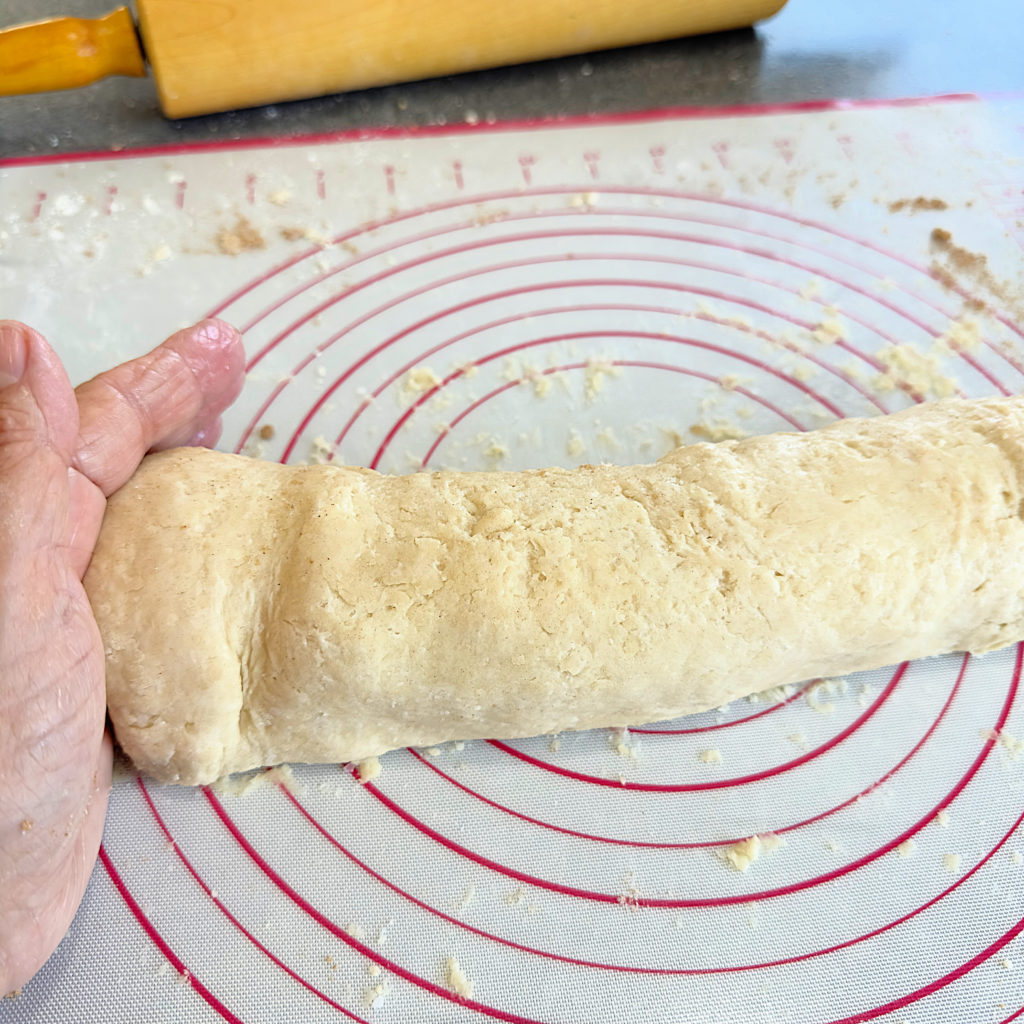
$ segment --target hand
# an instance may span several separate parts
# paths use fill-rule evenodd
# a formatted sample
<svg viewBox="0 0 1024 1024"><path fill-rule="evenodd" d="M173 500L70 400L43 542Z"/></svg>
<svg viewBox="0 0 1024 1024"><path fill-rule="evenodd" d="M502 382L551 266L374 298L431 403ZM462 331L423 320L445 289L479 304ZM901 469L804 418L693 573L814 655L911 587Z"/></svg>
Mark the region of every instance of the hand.
<svg viewBox="0 0 1024 1024"><path fill-rule="evenodd" d="M16 322L0 321L0 995L20 986L38 970L62 938L79 904L99 848L111 778L112 746L105 729L104 651L81 581L101 524L106 498L130 477L147 450L190 444L214 444L220 432L220 413L237 395L243 383L244 357L238 332L218 320L208 320L177 333L148 355L103 374L73 390L58 357L39 334Z"/></svg>

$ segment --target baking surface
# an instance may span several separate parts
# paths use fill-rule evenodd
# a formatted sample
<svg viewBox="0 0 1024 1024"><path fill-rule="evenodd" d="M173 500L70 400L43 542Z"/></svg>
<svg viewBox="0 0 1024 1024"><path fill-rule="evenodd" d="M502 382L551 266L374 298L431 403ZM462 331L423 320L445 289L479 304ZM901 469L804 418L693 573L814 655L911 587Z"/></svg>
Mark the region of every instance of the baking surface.
<svg viewBox="0 0 1024 1024"><path fill-rule="evenodd" d="M892 412L926 396L1019 392L1024 386L1024 103L943 102L707 117L649 116L585 125L366 138L0 168L0 281L5 309L47 332L78 381L209 311L243 326L250 360L247 388L227 418L222 448L292 462L333 458L394 472L652 460L680 441L819 426L839 416ZM0 1003L0 1021L216 1020L809 1022L1015 1020L1024 1008L1024 871L1021 653L1017 647L978 659L951 656L770 695L699 716L640 728L389 753L364 785L350 766L298 767L252 788L164 789L121 772L111 803L102 854L81 911L60 950L18 998ZM738 872L745 854L760 835L760 857Z"/></svg>

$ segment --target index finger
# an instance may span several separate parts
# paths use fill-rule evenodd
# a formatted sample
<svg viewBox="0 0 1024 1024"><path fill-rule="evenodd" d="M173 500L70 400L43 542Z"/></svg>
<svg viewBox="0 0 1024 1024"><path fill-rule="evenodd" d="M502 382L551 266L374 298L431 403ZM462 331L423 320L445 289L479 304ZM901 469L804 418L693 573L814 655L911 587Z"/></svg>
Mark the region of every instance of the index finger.
<svg viewBox="0 0 1024 1024"><path fill-rule="evenodd" d="M150 353L105 372L76 388L80 414L79 440L72 464L108 496L128 480L148 450L183 444L210 426L240 392L244 378L244 354L239 331L222 321L209 319L174 334Z"/></svg>

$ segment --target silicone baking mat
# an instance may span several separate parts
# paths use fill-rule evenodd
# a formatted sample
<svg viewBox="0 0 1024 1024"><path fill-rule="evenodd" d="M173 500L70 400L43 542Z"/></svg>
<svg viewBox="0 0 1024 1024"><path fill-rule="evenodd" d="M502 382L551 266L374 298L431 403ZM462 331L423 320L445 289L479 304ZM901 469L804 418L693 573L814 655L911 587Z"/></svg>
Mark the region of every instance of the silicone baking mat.
<svg viewBox="0 0 1024 1024"><path fill-rule="evenodd" d="M0 167L0 274L6 311L46 331L79 381L208 312L244 327L249 361L248 385L227 419L222 448L289 462L335 459L395 472L653 460L678 443L818 426L841 416L881 414L942 394L1010 394L1024 389L1024 102L950 97L928 102L721 112L677 111L558 125L488 125L9 163ZM1019 647L978 659L957 655L777 691L694 717L618 730L392 752L365 781L351 765L304 766L208 789L160 787L119 767L100 860L73 928L43 972L0 1009L0 1021L702 1022L1006 1022L1024 1016L1024 705Z"/></svg>

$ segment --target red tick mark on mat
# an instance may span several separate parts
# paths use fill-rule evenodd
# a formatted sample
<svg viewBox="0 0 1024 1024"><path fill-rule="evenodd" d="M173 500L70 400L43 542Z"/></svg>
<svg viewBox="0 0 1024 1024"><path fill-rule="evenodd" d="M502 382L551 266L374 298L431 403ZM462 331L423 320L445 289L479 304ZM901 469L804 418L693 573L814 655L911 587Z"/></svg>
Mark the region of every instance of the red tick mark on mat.
<svg viewBox="0 0 1024 1024"><path fill-rule="evenodd" d="M519 157L519 162L523 179L528 186L532 183L532 168L536 161L536 157L531 154L524 154Z"/></svg>
<svg viewBox="0 0 1024 1024"><path fill-rule="evenodd" d="M184 208L186 191L187 191L187 182L183 180L176 183L175 194L174 200L176 208L180 210Z"/></svg>
<svg viewBox="0 0 1024 1024"><path fill-rule="evenodd" d="M584 162L586 163L590 177L595 180L599 178L599 173L600 151L586 151L583 155Z"/></svg>
<svg viewBox="0 0 1024 1024"><path fill-rule="evenodd" d="M464 188L463 165L461 161L457 160L452 162L453 176L457 189L461 190Z"/></svg>
<svg viewBox="0 0 1024 1024"><path fill-rule="evenodd" d="M387 194L394 196L396 191L395 182L395 173L394 168L391 164L385 164L383 170L386 184Z"/></svg>
<svg viewBox="0 0 1024 1024"><path fill-rule="evenodd" d="M29 222L34 222L38 220L41 214L42 208L47 198L47 194L44 190L36 193L36 198L29 218Z"/></svg>
<svg viewBox="0 0 1024 1024"><path fill-rule="evenodd" d="M782 137L774 139L774 144L777 151L782 159L787 165L792 163L794 156L794 148L793 139L786 137Z"/></svg>
<svg viewBox="0 0 1024 1024"><path fill-rule="evenodd" d="M719 141L712 144L712 149L716 156L722 168L725 169L730 169L729 153L730 145L727 141Z"/></svg>
<svg viewBox="0 0 1024 1024"><path fill-rule="evenodd" d="M325 172L321 169L316 170L316 191L318 199L322 201L326 199Z"/></svg>
<svg viewBox="0 0 1024 1024"><path fill-rule="evenodd" d="M255 192L257 179L255 174L250 172L250 173L246 175L245 183L246 187L246 199L249 205L253 205L255 202Z"/></svg>

